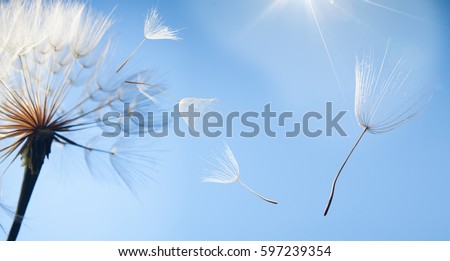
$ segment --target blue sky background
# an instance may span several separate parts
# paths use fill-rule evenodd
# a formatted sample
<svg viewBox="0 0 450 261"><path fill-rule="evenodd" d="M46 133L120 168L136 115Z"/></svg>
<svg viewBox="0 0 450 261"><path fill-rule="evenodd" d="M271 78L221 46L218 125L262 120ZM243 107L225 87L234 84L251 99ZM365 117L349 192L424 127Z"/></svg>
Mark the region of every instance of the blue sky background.
<svg viewBox="0 0 450 261"><path fill-rule="evenodd" d="M143 24L148 9L157 6L167 25L180 29L181 41L147 41L129 64L130 70L153 69L175 97L217 97L221 111L262 111L264 105L270 102L274 111L293 111L299 120L306 111L325 112L325 101L332 101L334 111L349 110L341 122L348 136L285 138L281 135L271 138L261 135L255 138L180 138L173 136L156 140L157 147L165 152L154 152L160 163L153 176L156 180L136 197L125 188L101 179L92 178L83 166L83 158L68 153L63 166L55 167L62 156L50 155L52 164L45 164L33 195L19 239L34 240L450 240L450 188L450 138L449 76L450 56L448 50L450 23L446 17L449 6L448 1L406 0L391 1L375 0L403 13L390 11L360 0L334 0L334 6L325 0L314 0L313 4L342 86L340 90L332 71L312 15L305 0L286 0L271 9L275 0L220 1L214 0L138 1L122 0L104 1L92 0L90 6L107 13L116 6L114 13L115 23L111 31L116 43L115 60L118 65L143 38ZM353 114L355 57L373 46L382 51L391 38L391 54L394 59L403 57L414 70L417 84L433 88L433 99L423 112L411 121L389 133L365 136L343 171L329 216L322 217L333 178L361 131ZM242 180L262 194L279 201L278 205L267 204L237 184L200 183L212 152L222 149L224 140L228 143L240 164ZM3 179L5 203L12 206L16 203L22 169L15 163ZM0 215L1 224L11 223L8 217ZM320 121L316 126L324 127Z"/></svg>

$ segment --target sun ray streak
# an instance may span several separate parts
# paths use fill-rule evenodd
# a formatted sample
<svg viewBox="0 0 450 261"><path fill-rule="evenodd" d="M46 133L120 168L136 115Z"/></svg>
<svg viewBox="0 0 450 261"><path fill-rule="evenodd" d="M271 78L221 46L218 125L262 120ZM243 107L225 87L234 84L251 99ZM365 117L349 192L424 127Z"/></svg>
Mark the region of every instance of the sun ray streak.
<svg viewBox="0 0 450 261"><path fill-rule="evenodd" d="M329 61L331 67L335 78L340 90L342 96L346 106L348 107L348 103L344 93L343 88L337 73L335 66L328 48L328 46L322 31L317 17L313 6L311 2L311 0L307 0L307 2L309 6L315 22L317 28L321 38L323 45Z"/></svg>
<svg viewBox="0 0 450 261"><path fill-rule="evenodd" d="M429 24L449 29L448 27L441 24L436 23L428 20L421 17L410 14L394 8L378 3L374 2L370 0L361 0L364 2L368 4L385 10L402 15L410 18L424 22L428 24Z"/></svg>

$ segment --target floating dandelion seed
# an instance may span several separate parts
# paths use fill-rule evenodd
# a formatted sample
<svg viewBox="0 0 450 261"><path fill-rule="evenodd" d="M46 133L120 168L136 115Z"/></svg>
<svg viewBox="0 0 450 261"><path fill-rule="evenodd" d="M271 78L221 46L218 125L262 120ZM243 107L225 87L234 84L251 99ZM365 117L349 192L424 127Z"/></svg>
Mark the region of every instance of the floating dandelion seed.
<svg viewBox="0 0 450 261"><path fill-rule="evenodd" d="M183 119L191 130L195 131L196 129L200 129L202 126L202 120L204 115L212 110L212 105L217 102L217 98L195 98L187 97L180 100L178 104L178 108L181 115ZM193 117L183 116L190 111L192 111L199 113L198 117Z"/></svg>
<svg viewBox="0 0 450 261"><path fill-rule="evenodd" d="M154 92L155 90L161 94L165 95L170 99L178 103L178 109L181 116L191 130L195 131L196 129L201 128L202 122L202 117L207 113L212 111L213 104L219 100L216 98L207 98L187 97L180 99L178 99L158 86L142 82L132 81L125 81L125 83L136 85L138 90L145 96L150 100L156 103L159 103L154 96ZM185 115L190 112L199 113L198 117L190 117ZM149 89L153 93L151 94L149 93ZM190 118L192 122L189 121Z"/></svg>
<svg viewBox="0 0 450 261"><path fill-rule="evenodd" d="M144 152L136 147L143 142L130 141L134 136L127 138L111 138L100 136L98 132L101 125L101 112L112 111L118 115L120 125L123 130L124 119L131 116L122 110L127 103L133 111L150 111L155 108L155 104L151 102L141 93L123 81L149 80L149 78L142 79L142 73L125 76L116 75L107 64L110 42L104 43L105 34L112 24L110 17L94 11L75 1L56 0L52 1L16 1L0 3L0 53L3 59L0 69L0 163L10 158L11 163L20 156L25 170L21 191L13 223L8 236L8 240L16 240L35 185L46 157L49 158L53 144L77 147L85 151L87 164L93 169L100 163L105 167L109 164L111 171L106 174L116 173L122 183L133 189L146 179L149 167L153 164L150 154L150 146ZM103 146L84 144L77 139L75 133L78 137L95 136L95 141L104 141ZM134 127L143 127L136 123Z"/></svg>
<svg viewBox="0 0 450 261"><path fill-rule="evenodd" d="M240 171L238 163L233 154L231 150L227 144L225 144L225 148L221 156L223 157L215 157L217 164L216 169L207 171L209 175L203 179L203 182L224 183L229 183L238 182L248 190L260 198L268 202L273 204L277 204L277 201L271 200L264 197L258 193L253 190L240 180Z"/></svg>
<svg viewBox="0 0 450 261"><path fill-rule="evenodd" d="M327 215L332 202L337 181L344 167L355 149L364 135L368 132L374 134L385 133L398 127L417 115L423 108L429 100L428 90L422 88L418 88L411 84L410 76L411 72L406 72L401 69L402 63L400 60L394 64L392 69L388 71L385 68L388 64L387 58L389 46L389 41L381 61L376 61L372 51L369 55L357 61L355 69L356 84L355 99L355 115L359 124L364 129L344 161L333 182L330 196L324 214Z"/></svg>
<svg viewBox="0 0 450 261"><path fill-rule="evenodd" d="M144 38L139 44L125 60L122 64L117 70L118 73L128 62L131 58L146 40L177 40L181 39L177 36L178 30L173 30L167 26L164 26L162 19L155 8L152 8L147 16L145 21L144 32Z"/></svg>

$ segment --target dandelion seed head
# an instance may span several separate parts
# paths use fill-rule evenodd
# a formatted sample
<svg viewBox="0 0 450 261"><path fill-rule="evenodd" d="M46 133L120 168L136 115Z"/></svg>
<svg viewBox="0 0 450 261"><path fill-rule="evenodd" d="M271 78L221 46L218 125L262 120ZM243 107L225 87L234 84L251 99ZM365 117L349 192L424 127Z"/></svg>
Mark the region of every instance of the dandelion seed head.
<svg viewBox="0 0 450 261"><path fill-rule="evenodd" d="M106 112L115 111L118 115L118 122L123 128L125 113L123 109L125 104L131 104L134 111L148 111L149 105L145 103L148 99L133 87L124 83L125 80L135 80L143 74L114 73L114 69L109 66L110 48L111 43L107 38L107 32L112 24L111 17L95 11L76 1L53 0L23 1L0 2L0 54L4 57L0 64L0 162L21 157L32 170L37 165L42 165L44 158L50 154L52 144L56 143L86 150L86 162L89 167L99 172L102 167L105 175L118 174L130 189L135 181L140 182L144 177L127 177L141 174L136 169L146 164L130 166L131 161L142 161L145 157L128 153L129 160L122 160L122 150L126 155L126 150L117 149L114 160L96 161L92 155L103 154L110 158L111 144L129 146L133 147L133 143L118 143L113 139L105 139L104 149L97 149L95 144L86 144L82 138L93 136L98 139L104 127L100 117ZM32 163L29 158L36 157L40 156L40 164ZM111 172L104 167L102 163L109 164Z"/></svg>
<svg viewBox="0 0 450 261"><path fill-rule="evenodd" d="M144 31L144 35L146 39L153 40L164 40L162 39L171 40L177 40L181 39L177 36L178 30L173 30L168 27L163 25L163 22L156 9L152 8L154 9L151 9L145 21Z"/></svg>

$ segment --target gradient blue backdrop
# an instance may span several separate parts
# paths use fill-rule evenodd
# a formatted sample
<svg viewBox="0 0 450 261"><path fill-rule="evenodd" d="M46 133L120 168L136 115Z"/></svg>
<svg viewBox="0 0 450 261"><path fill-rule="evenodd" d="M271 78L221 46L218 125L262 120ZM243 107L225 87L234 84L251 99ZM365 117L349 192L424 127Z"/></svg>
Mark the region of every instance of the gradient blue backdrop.
<svg viewBox="0 0 450 261"><path fill-rule="evenodd" d="M88 170L78 168L82 163L83 157L66 158L64 167L53 167L59 163L45 165L31 201L19 239L36 240L450 240L450 234L450 138L449 40L450 24L446 17L449 9L448 1L408 0L375 0L401 12L381 8L360 0L334 0L334 5L325 0L312 0L342 87L341 92L332 71L313 18L305 0L285 0L274 6L275 0L222 1L218 0L186 0L168 1L92 0L89 5L106 13L114 8L115 24L111 31L116 43L115 60L118 65L143 37L143 23L148 9L157 6L167 25L180 29L181 41L147 41L129 64L132 69L154 69L171 93L178 97L218 97L220 111L261 111L267 102L278 112L291 111L299 118L307 111L325 112L325 101L333 101L334 111L349 110L341 123L349 136L283 138L271 138L261 135L255 138L178 138L173 136L156 141L162 152L154 154L161 162L153 176L158 182L151 183L138 199L124 188L90 176ZM383 48L390 38L394 56L404 56L416 68L417 83L434 88L433 100L419 116L392 132L365 136L344 170L329 217L322 216L334 175L361 131L353 114L355 56L361 54L372 46ZM276 206L262 201L237 184L200 183L213 151L221 149L224 140L230 145L240 165L242 180L262 194L280 201ZM15 163L4 177L4 199L8 205L15 206L23 170ZM6 225L12 221L7 217L0 215L0 221ZM59 156L50 155L55 163Z"/></svg>

